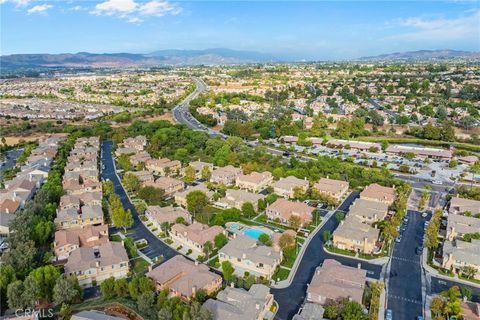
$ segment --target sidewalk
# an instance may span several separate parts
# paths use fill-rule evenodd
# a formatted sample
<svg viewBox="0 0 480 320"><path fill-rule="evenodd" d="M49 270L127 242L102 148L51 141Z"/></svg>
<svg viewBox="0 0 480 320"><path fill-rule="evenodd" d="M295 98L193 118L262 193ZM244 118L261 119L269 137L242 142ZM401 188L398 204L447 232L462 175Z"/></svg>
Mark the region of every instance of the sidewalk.
<svg viewBox="0 0 480 320"><path fill-rule="evenodd" d="M367 259L361 258L357 256L353 256L345 255L342 254L329 251L325 246L324 248L325 252L332 255L349 258L372 264L381 265L387 264L391 256L386 256L378 258L372 259Z"/></svg>
<svg viewBox="0 0 480 320"><path fill-rule="evenodd" d="M313 231L309 236L302 246L300 251L291 270L287 279L271 285L271 288L281 289L290 286L300 264L303 258L303 256L310 242L315 236L323 226L334 214L337 210L333 210L328 212L328 214L322 217L322 221Z"/></svg>

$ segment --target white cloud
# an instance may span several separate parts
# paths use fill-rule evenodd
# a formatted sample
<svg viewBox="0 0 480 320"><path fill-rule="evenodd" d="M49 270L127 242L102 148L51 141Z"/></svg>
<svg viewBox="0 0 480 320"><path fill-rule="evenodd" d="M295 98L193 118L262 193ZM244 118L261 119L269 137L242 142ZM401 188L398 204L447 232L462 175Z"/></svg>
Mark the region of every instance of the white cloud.
<svg viewBox="0 0 480 320"><path fill-rule="evenodd" d="M165 0L154 0L144 3L137 2L134 0L107 0L96 5L94 9L89 13L99 15L116 16L121 18L125 18L128 22L137 24L143 21L142 17L154 16L158 17L168 15L177 15L182 11L182 7Z"/></svg>
<svg viewBox="0 0 480 320"><path fill-rule="evenodd" d="M73 11L80 11L84 9L80 6L78 4L77 6L71 7L70 10Z"/></svg>
<svg viewBox="0 0 480 320"><path fill-rule="evenodd" d="M0 4L1 4L5 3L10 2L16 5L16 7L24 7L28 5L32 0L0 0Z"/></svg>
<svg viewBox="0 0 480 320"><path fill-rule="evenodd" d="M466 15L455 18L442 18L428 19L421 17L412 17L410 18L397 20L395 24L401 27L414 29L388 38L392 39L414 41L427 41L471 39L478 39L479 33L480 10L476 10Z"/></svg>
<svg viewBox="0 0 480 320"><path fill-rule="evenodd" d="M29 15L35 13L43 13L52 8L53 6L49 4L40 4L42 5L37 5L27 10L27 12Z"/></svg>

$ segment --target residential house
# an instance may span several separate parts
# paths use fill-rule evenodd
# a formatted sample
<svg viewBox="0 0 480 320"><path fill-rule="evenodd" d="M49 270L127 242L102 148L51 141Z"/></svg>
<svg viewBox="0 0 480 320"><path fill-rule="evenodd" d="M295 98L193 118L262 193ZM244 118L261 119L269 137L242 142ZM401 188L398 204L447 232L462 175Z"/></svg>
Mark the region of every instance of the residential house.
<svg viewBox="0 0 480 320"><path fill-rule="evenodd" d="M237 177L235 182L236 186L241 189L245 189L255 193L260 191L267 187L273 181L273 177L271 173L267 171L261 173L257 172L253 172L249 174L241 174Z"/></svg>
<svg viewBox="0 0 480 320"><path fill-rule="evenodd" d="M308 190L309 184L308 180L304 179L305 180L299 179L293 176L289 176L281 179L273 184L274 192L280 196L287 198L294 198L295 194L295 190L300 190L303 194Z"/></svg>
<svg viewBox="0 0 480 320"><path fill-rule="evenodd" d="M306 204L302 202L295 202L291 201L281 198L279 198L273 203L268 206L265 211L268 219L278 221L284 224L289 224L291 220L292 216L299 217L300 225L304 226L312 221L312 214L315 210L315 208L311 207Z"/></svg>
<svg viewBox="0 0 480 320"><path fill-rule="evenodd" d="M144 170L140 171L129 171L128 173L133 175L137 178L139 182L142 187L149 183L151 183L155 180L153 175L150 171Z"/></svg>
<svg viewBox="0 0 480 320"><path fill-rule="evenodd" d="M191 261L181 255L177 255L161 264L148 272L146 275L154 281L158 290L168 289L171 295L178 297L185 301L190 301L195 295L198 290L203 290L208 294L212 294L222 287L222 277L219 275L210 271L206 265Z"/></svg>
<svg viewBox="0 0 480 320"><path fill-rule="evenodd" d="M71 252L67 262L64 267L65 275L75 275L82 286L86 287L90 287L94 282L98 284L111 277L116 279L126 277L129 271L129 259L126 251L121 242L108 242L100 245L96 248L88 247L81 247Z"/></svg>
<svg viewBox="0 0 480 320"><path fill-rule="evenodd" d="M167 175L174 174L180 170L181 168L181 162L177 160L171 160L167 158L163 158L159 159L153 159L147 160L145 164L147 170L153 172L154 174L163 176Z"/></svg>
<svg viewBox="0 0 480 320"><path fill-rule="evenodd" d="M225 185L225 186L232 185L235 183L237 177L242 174L242 170L240 168L236 168L230 165L224 167L220 167L212 171L210 182Z"/></svg>
<svg viewBox="0 0 480 320"><path fill-rule="evenodd" d="M214 203L216 207L225 208L233 208L242 209L243 204L248 202L252 204L255 210L258 210L258 201L265 198L265 196L260 194L251 193L243 190L227 189L226 196L218 200Z"/></svg>
<svg viewBox="0 0 480 320"><path fill-rule="evenodd" d="M349 216L356 216L362 223L366 223L371 225L376 222L384 220L388 213L388 204L381 202L363 199L359 198L350 206L349 211Z"/></svg>
<svg viewBox="0 0 480 320"><path fill-rule="evenodd" d="M480 232L480 218L471 217L455 214L449 214L447 218L446 240L447 239L451 241L457 238L462 238L466 234L470 234Z"/></svg>
<svg viewBox="0 0 480 320"><path fill-rule="evenodd" d="M138 151L143 151L144 149L147 145L147 138L144 136L139 136L141 135L134 137L130 137L123 140L123 146L126 148L130 148L134 149Z"/></svg>
<svg viewBox="0 0 480 320"><path fill-rule="evenodd" d="M349 183L345 181L326 178L322 178L314 185L313 189L320 194L324 194L334 199L336 202L340 202L344 196L348 193Z"/></svg>
<svg viewBox="0 0 480 320"><path fill-rule="evenodd" d="M385 187L375 183L367 186L360 194L360 198L374 201L383 202L391 206L395 200L396 196L395 188Z"/></svg>
<svg viewBox="0 0 480 320"><path fill-rule="evenodd" d="M55 239L53 245L55 254L60 260L68 258L69 254L80 247L89 247L94 248L109 241L108 225L101 225L95 226L92 225L84 227L59 230L55 232Z"/></svg>
<svg viewBox="0 0 480 320"><path fill-rule="evenodd" d="M212 313L215 320L221 320L225 319L234 320L242 320L246 319L255 320L261 320L265 319L270 310L274 300L273 294L270 293L270 288L262 284L253 284L248 291L240 288L228 287L218 293L216 299L208 299L202 307L208 310Z"/></svg>
<svg viewBox="0 0 480 320"><path fill-rule="evenodd" d="M256 276L262 276L267 279L271 278L276 268L280 263L282 259L282 252L277 252L271 247L259 244L256 240L251 237L240 234L228 242L224 247L219 250L219 262L228 261L232 264L235 269L235 273L240 276L244 276L244 272L248 272Z"/></svg>
<svg viewBox="0 0 480 320"><path fill-rule="evenodd" d="M480 279L480 240L473 239L471 242L461 241L462 240L449 241L445 241L443 247L443 258L442 267L449 270L453 269L455 272L460 273L462 272L463 268L467 266L472 267L477 270L475 275L475 279Z"/></svg>
<svg viewBox="0 0 480 320"><path fill-rule="evenodd" d="M183 190L184 186L184 182L180 180L174 178L168 177L161 177L152 182L150 181L145 183L145 186L151 186L164 190L165 197L166 196L171 196L176 192Z"/></svg>
<svg viewBox="0 0 480 320"><path fill-rule="evenodd" d="M367 224L362 223L360 219L355 216L346 215L348 216L342 221L333 234L333 245L340 249L347 250L369 254L373 253L376 249L376 245L379 235L379 230L374 228Z"/></svg>
<svg viewBox="0 0 480 320"><path fill-rule="evenodd" d="M193 223L193 224L186 226L182 224L176 224L171 227L170 234L171 238L179 243L185 247L189 248L198 253L202 253L204 245L207 241L214 243L214 239L217 235L225 232L224 228L220 226L214 226L210 227L207 225L199 223Z"/></svg>
<svg viewBox="0 0 480 320"><path fill-rule="evenodd" d="M196 179L200 179L201 177L202 170L206 167L208 168L211 173L214 169L214 168L213 164L205 162L199 161L192 161L194 162L190 162L189 165L190 167L194 168L195 172L195 175Z"/></svg>
<svg viewBox="0 0 480 320"><path fill-rule="evenodd" d="M178 218L183 218L187 223L191 223L192 217L188 211L181 207L177 207L169 206L165 207L155 206L148 206L145 212L145 216L146 216L149 222L153 224L156 229L161 230L162 223L166 222L171 223L175 223Z"/></svg>
<svg viewBox="0 0 480 320"><path fill-rule="evenodd" d="M205 185L206 184L200 183L202 184L197 184L196 186L190 187L182 191L176 192L174 196L175 202L179 205L185 208L187 207L187 196L190 192L195 191L202 191L206 195L208 199L212 199L214 192L208 189Z"/></svg>
<svg viewBox="0 0 480 320"><path fill-rule="evenodd" d="M450 202L449 213L452 214L464 214L465 212L469 212L473 215L480 214L480 201L468 199L461 198L457 197L453 197Z"/></svg>
<svg viewBox="0 0 480 320"><path fill-rule="evenodd" d="M78 210L74 208L61 209L57 210L57 216L54 220L57 229L66 229L80 227L84 227L90 225L99 225L104 223L103 211L101 206L97 205L85 205Z"/></svg>
<svg viewBox="0 0 480 320"><path fill-rule="evenodd" d="M355 301L361 304L366 282L366 276L367 272L363 269L346 266L335 260L331 259L326 259L321 266L316 268L314 275L307 289L307 301L323 305L330 301L337 301L347 299Z"/></svg>

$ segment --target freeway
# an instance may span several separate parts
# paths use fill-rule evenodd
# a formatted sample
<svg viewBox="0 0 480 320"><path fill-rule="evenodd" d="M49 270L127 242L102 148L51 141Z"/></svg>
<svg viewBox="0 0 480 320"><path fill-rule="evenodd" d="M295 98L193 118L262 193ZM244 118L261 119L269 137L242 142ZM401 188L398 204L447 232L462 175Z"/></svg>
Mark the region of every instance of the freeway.
<svg viewBox="0 0 480 320"><path fill-rule="evenodd" d="M112 141L103 141L101 148L101 155L102 169L101 174L102 180L109 180L113 182L116 194L120 197L125 210L130 209L132 212L134 223L131 229L128 230L132 233L128 236L135 240L146 239L149 245L146 247L140 250L151 259L155 259L156 257L163 256L167 260L178 254L178 253L153 235L139 219L138 214L134 206L130 201L115 171L114 161L112 155Z"/></svg>
<svg viewBox="0 0 480 320"><path fill-rule="evenodd" d="M345 265L356 267L360 264L361 268L366 269L368 278L379 279L382 271L382 266L368 263L348 257L328 254L323 248L323 232L327 230L332 231L339 225L334 214L323 226L310 242L305 252L290 286L282 289L271 289L279 306L279 309L274 319L283 320L291 319L298 311L305 299L307 287L313 276L315 269L326 259L334 259ZM348 208L359 195L359 192L353 192L342 204L338 210L343 212L347 211Z"/></svg>

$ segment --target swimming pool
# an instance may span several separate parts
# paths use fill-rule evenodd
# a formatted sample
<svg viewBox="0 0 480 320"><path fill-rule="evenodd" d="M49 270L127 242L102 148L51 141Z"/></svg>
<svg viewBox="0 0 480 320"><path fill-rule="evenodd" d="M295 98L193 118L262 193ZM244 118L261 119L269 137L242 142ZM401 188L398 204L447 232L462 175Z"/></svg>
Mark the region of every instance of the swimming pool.
<svg viewBox="0 0 480 320"><path fill-rule="evenodd" d="M244 236L245 235L255 239L258 240L261 235L266 233L261 230L253 228L249 228L243 231Z"/></svg>

